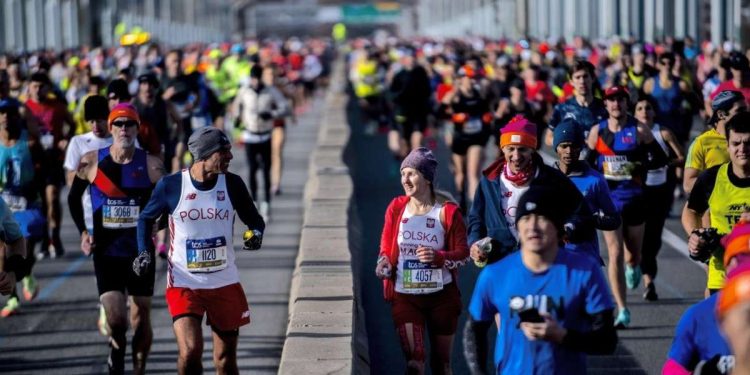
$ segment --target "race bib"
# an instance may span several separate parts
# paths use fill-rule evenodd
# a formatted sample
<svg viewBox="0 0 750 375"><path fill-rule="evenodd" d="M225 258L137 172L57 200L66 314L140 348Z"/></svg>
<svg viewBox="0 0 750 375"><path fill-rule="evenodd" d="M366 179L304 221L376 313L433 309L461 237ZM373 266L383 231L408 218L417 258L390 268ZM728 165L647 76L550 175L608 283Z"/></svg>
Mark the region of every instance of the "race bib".
<svg viewBox="0 0 750 375"><path fill-rule="evenodd" d="M402 262L403 277L402 281L404 290L421 293L432 293L443 289L443 268L434 268L430 264L422 263L415 259L407 259Z"/></svg>
<svg viewBox="0 0 750 375"><path fill-rule="evenodd" d="M53 134L49 133L46 133L41 135L40 140L41 145L44 150L49 150L53 148L54 144L54 138Z"/></svg>
<svg viewBox="0 0 750 375"><path fill-rule="evenodd" d="M477 118L472 118L463 124L463 132L466 134L474 134L478 133L482 131L483 123L482 125L481 119Z"/></svg>
<svg viewBox="0 0 750 375"><path fill-rule="evenodd" d="M614 155L612 156L603 156L602 168L604 176L607 180L624 181L632 179L631 171L632 167L632 163L628 161L626 156L622 155Z"/></svg>
<svg viewBox="0 0 750 375"><path fill-rule="evenodd" d="M12 212L16 212L26 210L28 205L26 198L22 196L13 195L7 192L2 192L2 198L5 202L11 211Z"/></svg>
<svg viewBox="0 0 750 375"><path fill-rule="evenodd" d="M102 208L102 217L103 227L109 229L118 229L133 228L137 227L137 222L139 214L139 207L135 199L124 199L108 198Z"/></svg>
<svg viewBox="0 0 750 375"><path fill-rule="evenodd" d="M187 262L187 268L190 273L200 273L220 271L227 267L227 243L225 237L217 237L206 239L190 239L186 240Z"/></svg>

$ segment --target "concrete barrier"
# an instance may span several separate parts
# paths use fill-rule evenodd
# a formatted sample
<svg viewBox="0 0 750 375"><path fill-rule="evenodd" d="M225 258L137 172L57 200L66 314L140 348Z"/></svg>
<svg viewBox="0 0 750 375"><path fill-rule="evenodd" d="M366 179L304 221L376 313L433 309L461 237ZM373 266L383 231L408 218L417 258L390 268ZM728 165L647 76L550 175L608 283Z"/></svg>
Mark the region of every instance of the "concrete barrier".
<svg viewBox="0 0 750 375"><path fill-rule="evenodd" d="M349 209L353 188L348 169L343 161L343 150L349 140L349 130L346 119L346 100L343 62L339 60L334 66L331 84L325 100L325 112L322 117L318 135L318 143L310 158L309 179L305 187L304 198L305 211L298 255L291 285L289 305L289 321L279 369L279 374L340 374L359 373L362 368L355 360L355 345L362 345L363 339L355 339L354 333L357 320L355 293L355 285L349 248ZM364 339L364 352L366 357L366 333Z"/></svg>

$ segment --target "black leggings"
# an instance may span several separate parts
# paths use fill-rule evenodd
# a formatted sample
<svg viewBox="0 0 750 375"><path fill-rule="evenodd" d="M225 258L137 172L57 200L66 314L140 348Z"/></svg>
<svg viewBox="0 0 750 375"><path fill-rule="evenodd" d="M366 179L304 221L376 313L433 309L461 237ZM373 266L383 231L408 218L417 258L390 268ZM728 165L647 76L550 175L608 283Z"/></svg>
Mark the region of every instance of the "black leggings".
<svg viewBox="0 0 750 375"><path fill-rule="evenodd" d="M675 182L669 182L658 186L644 186L644 194L646 217L642 253L641 268L643 273L650 276L652 279L656 277L657 271L657 256L662 245L661 237L666 219L669 214L673 200L673 193L675 186Z"/></svg>
<svg viewBox="0 0 750 375"><path fill-rule="evenodd" d="M259 168L262 168L264 183L264 197L266 202L270 203L271 197L270 190L271 184L270 179L271 157L271 140L260 143L245 143L245 149L246 155L249 166L249 179L251 194L254 201L258 202L258 197L257 193L258 185L256 175Z"/></svg>

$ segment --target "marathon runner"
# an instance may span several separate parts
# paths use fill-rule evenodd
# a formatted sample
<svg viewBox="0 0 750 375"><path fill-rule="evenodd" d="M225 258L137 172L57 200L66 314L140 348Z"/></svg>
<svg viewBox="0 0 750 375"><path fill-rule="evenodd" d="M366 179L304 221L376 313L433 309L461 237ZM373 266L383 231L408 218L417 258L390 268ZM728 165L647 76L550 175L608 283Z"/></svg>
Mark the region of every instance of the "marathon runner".
<svg viewBox="0 0 750 375"><path fill-rule="evenodd" d="M722 259L722 250L717 245L718 236L729 233L747 208L750 201L750 144L750 112L740 112L731 118L725 125L726 129L727 147L730 161L710 168L700 174L691 192L687 203L682 212L682 225L688 235L688 246L692 258L701 261L708 261L708 281L707 286L710 294L714 294L723 287L726 273ZM705 227L701 219L707 211L710 215L710 227Z"/></svg>
<svg viewBox="0 0 750 375"><path fill-rule="evenodd" d="M44 158L46 162L45 185L45 204L49 233L45 236L40 253L41 258L52 256L58 257L64 255L64 249L60 235L61 224L60 189L65 183L64 169L62 165L64 161L64 152L70 139L74 134L76 126L74 121L61 99L53 96L52 91L52 84L46 74L40 72L32 74L28 88L29 97L25 104L39 126L40 136L39 140L44 152ZM68 130L64 129L64 124L68 124ZM53 252L48 251L52 248Z"/></svg>
<svg viewBox="0 0 750 375"><path fill-rule="evenodd" d="M43 174L43 157L41 148L35 139L30 139L19 113L18 101L0 100L0 195L12 213L14 219L18 224L25 240L26 248L24 252L22 287L24 301L30 301L35 298L39 288L32 272L35 261L34 252L35 245L43 239L47 229L45 217L42 210L42 198L43 185L40 178ZM0 317L5 318L18 312L19 306L19 296L14 287L10 297L0 312Z"/></svg>
<svg viewBox="0 0 750 375"><path fill-rule="evenodd" d="M154 282L154 270L140 277L133 272L132 263L138 254L136 231L139 214L150 197L156 181L164 175L163 163L155 156L147 155L145 151L135 146L140 121L136 110L132 105L124 103L116 106L110 111L108 122L113 141L111 146L88 152L82 157L68 197L71 215L81 235L81 249L85 255L93 254L94 267L100 299L106 313L107 325L111 331L109 365L110 374L120 374L124 373L128 323L127 295L130 301L130 323L134 331L132 346L134 373L144 373L152 339L150 313ZM90 187L93 215L93 232L89 232L84 219L82 197Z"/></svg>
<svg viewBox="0 0 750 375"><path fill-rule="evenodd" d="M394 108L394 118L393 127L389 134L388 142L389 148L393 154L400 158L404 158L412 150L421 146L427 123L427 118L430 111L431 86L427 71L415 61L415 53L412 49L404 48L400 50L401 56L400 69L392 78L389 89L390 98Z"/></svg>
<svg viewBox="0 0 750 375"><path fill-rule="evenodd" d="M244 250L256 250L260 248L265 224L255 207L244 183L240 177L227 171L232 156L230 142L224 133L214 127L203 127L192 134L188 142L188 147L194 161L190 168L168 176L159 181L149 202L139 218L138 231L139 257L133 262L132 269L143 278L150 278L153 272L153 243L151 239L153 225L160 215L168 213L171 238L169 253L166 298L179 350L177 366L179 374L202 373L203 337L201 331L202 316L207 315L206 324L212 327L214 362L217 373L237 374L237 346L240 327L250 323L251 317L244 290L240 284L233 243L235 212L249 229L245 234Z"/></svg>
<svg viewBox="0 0 750 375"><path fill-rule="evenodd" d="M623 86L613 86L605 91L604 99L609 118L592 127L587 142L595 158L597 170L607 179L613 200L622 218L622 226L616 230L603 232L609 251L609 275L613 293L620 309L615 322L619 328L626 328L630 323L630 312L626 305L625 283L629 289L637 289L642 277L640 266L645 220L642 184L645 172L647 145L653 141L653 135L647 127L628 115L627 111L629 94ZM625 262L624 276L622 266Z"/></svg>
<svg viewBox="0 0 750 375"><path fill-rule="evenodd" d="M684 151L679 141L671 130L654 122L656 103L650 96L644 96L637 101L635 108L635 118L650 129L655 141L651 146L648 152L647 174L643 186L646 215L642 252L641 265L643 274L644 290L643 298L648 301L655 301L659 298L656 292L654 280L657 272L657 256L662 246L661 238L666 220L670 213L674 198L673 194L677 180L673 170L677 166L682 166L684 161Z"/></svg>
<svg viewBox="0 0 750 375"><path fill-rule="evenodd" d="M443 101L452 117L454 132L451 145L454 179L460 205L465 208L470 207L480 178L484 148L490 136L492 117L488 103L478 88L478 73L469 66L463 66L458 72L459 81L450 93L446 94Z"/></svg>
<svg viewBox="0 0 750 375"><path fill-rule="evenodd" d="M17 280L22 279L26 276L28 267L27 268L26 255L27 247L19 224L14 220L12 212L4 201L0 198L0 241L2 242L0 248L0 295L10 295L16 287Z"/></svg>

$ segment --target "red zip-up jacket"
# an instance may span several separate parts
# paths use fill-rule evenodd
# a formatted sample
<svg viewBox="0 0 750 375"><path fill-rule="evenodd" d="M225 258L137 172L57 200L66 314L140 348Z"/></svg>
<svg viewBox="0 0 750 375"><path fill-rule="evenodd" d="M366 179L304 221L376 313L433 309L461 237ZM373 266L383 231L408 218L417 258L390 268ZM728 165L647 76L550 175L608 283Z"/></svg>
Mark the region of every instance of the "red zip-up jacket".
<svg viewBox="0 0 750 375"><path fill-rule="evenodd" d="M445 243L448 248L435 251L435 258L432 263L435 266L448 268L453 276L453 282L457 283L458 267L463 265L468 261L469 253L465 224L457 205L452 202L444 202L444 220L443 224L446 234ZM389 302L393 299L394 293L397 262L399 255L399 248L397 242L400 221L409 200L409 196L400 196L393 199L386 210L385 218L380 247L380 256L387 256L394 270L391 277L383 280L384 296L385 300Z"/></svg>

